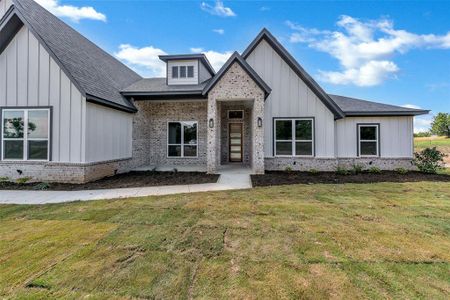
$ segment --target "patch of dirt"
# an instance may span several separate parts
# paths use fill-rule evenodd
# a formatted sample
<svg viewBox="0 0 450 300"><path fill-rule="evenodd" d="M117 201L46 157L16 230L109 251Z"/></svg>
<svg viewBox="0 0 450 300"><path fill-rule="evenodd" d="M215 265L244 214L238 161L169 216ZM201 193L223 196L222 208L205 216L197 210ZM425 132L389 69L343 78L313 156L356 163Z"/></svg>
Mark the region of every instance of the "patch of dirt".
<svg viewBox="0 0 450 300"><path fill-rule="evenodd" d="M138 172L136 171L108 177L92 182L84 184L47 183L45 190L69 191L84 190L107 189L158 186L195 184L212 183L216 183L220 175L213 175L200 172L164 172L144 171ZM35 190L42 189L42 183L34 183L18 184L14 182L0 182L0 190Z"/></svg>
<svg viewBox="0 0 450 300"><path fill-rule="evenodd" d="M365 172L357 174L345 175L341 175L334 172L320 172L316 173L304 172L297 172L293 171L289 172L283 171L267 171L266 174L260 175L251 175L252 183L255 187L279 185L300 184L315 184L319 183L330 184L357 183L397 182L412 182L427 181L450 182L450 175L438 174L428 174L414 171L403 174L393 171L384 171L378 174Z"/></svg>

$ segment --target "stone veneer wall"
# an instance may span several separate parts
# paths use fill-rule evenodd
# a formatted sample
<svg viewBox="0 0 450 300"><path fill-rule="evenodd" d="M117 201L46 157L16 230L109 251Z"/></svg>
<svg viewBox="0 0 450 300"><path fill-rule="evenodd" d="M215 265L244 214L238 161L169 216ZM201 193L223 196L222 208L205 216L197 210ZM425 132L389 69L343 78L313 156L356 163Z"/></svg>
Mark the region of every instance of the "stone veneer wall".
<svg viewBox="0 0 450 300"><path fill-rule="evenodd" d="M220 151L221 147L220 132L221 125L220 109L219 104L229 101L236 101L249 100L253 102L250 118L252 137L252 168L254 173L259 174L264 173L264 154L263 143L264 127L257 127L257 117L264 119L264 92L253 80L239 64L235 61L223 76L216 84L208 94L208 119L215 119L215 126L207 130L208 141L207 150L207 167L208 173L216 173L220 165L221 157Z"/></svg>
<svg viewBox="0 0 450 300"><path fill-rule="evenodd" d="M200 99L191 101L177 101L173 100L157 101L134 101L138 111L135 115L133 122L133 158L129 166L130 169L142 166L155 166L168 165L172 166L183 165L206 165L206 141L207 119L207 104L206 99ZM198 121L198 145L196 158L167 158L167 123L170 121Z"/></svg>
<svg viewBox="0 0 450 300"><path fill-rule="evenodd" d="M243 123L243 164L249 166L251 165L251 149L252 145L251 132L251 125L250 121L251 115L251 108L249 108L245 105L241 104L237 104L234 102L226 103L228 102L224 102L220 105L221 119L221 164L225 164L229 163L229 123ZM228 120L228 110L244 110L244 120Z"/></svg>
<svg viewBox="0 0 450 300"><path fill-rule="evenodd" d="M16 180L20 178L29 177L31 182L41 181L46 182L83 183L96 180L101 178L110 176L127 171L129 163L131 159L123 159L93 163L68 163L46 162L14 162L4 161L0 163L0 176L4 177L8 177L9 180Z"/></svg>
<svg viewBox="0 0 450 300"><path fill-rule="evenodd" d="M272 158L265 158L265 169L269 171L284 170L288 168L295 171L308 171L312 170L323 171L335 171L338 166L348 169L350 169L355 165L361 165L364 169L368 169L372 167L377 167L383 170L393 170L397 168L403 168L409 170L416 170L416 168L412 162L412 159L408 158L332 158L281 158L276 157Z"/></svg>

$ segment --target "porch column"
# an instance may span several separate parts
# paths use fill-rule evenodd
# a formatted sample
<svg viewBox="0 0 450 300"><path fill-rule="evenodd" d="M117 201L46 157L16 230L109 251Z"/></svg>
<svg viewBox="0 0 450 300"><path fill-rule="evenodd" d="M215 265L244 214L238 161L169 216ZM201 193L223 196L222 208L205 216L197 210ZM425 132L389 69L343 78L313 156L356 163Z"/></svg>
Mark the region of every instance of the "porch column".
<svg viewBox="0 0 450 300"><path fill-rule="evenodd" d="M251 122L253 138L252 149L252 170L254 174L264 174L265 169L264 164L264 95L265 94L261 93L255 97L252 112L252 118ZM258 126L261 124L263 126ZM260 122L257 120L260 119Z"/></svg>
<svg viewBox="0 0 450 300"><path fill-rule="evenodd" d="M207 173L212 174L217 173L218 167L218 157L220 152L219 137L219 131L220 127L218 106L215 97L208 97L208 105L207 114L208 118L207 123L208 128L207 133Z"/></svg>

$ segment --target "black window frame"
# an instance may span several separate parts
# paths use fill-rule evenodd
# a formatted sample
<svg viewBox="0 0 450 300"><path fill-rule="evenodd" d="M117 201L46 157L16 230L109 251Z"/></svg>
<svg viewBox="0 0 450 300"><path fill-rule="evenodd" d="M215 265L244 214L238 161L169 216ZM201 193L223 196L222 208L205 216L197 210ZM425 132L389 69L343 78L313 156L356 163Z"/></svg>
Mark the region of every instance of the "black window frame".
<svg viewBox="0 0 450 300"><path fill-rule="evenodd" d="M291 157L308 158L312 158L316 156L316 149L315 140L316 142L315 133L315 117L274 117L273 120L273 157ZM301 139L297 140L295 127L296 121L305 121L303 120L311 121L311 130L312 128L311 140L307 140ZM276 125L277 121L291 121L291 140L277 140L276 133ZM296 143L298 142L311 143L311 155L296 155ZM277 142L291 143L291 147L292 147L290 155L277 154Z"/></svg>
<svg viewBox="0 0 450 300"><path fill-rule="evenodd" d="M380 157L381 155L381 140L380 127L380 123L357 123L356 129L357 137L357 156L363 158L368 157L366 158L375 157ZM376 155L367 155L361 154L361 143L363 142L376 142L376 151L377 151ZM361 137L361 128L364 127L372 127L376 128L376 140L362 140Z"/></svg>
<svg viewBox="0 0 450 300"><path fill-rule="evenodd" d="M1 134L0 139L0 161L11 161L24 162L28 161L33 162L47 162L52 161L52 151L53 129L53 106L6 106L4 107L0 107L0 116L1 120L0 129ZM24 128L25 136L19 140L23 140L24 146L23 151L23 155L22 159L4 159L4 127L3 129L4 123L3 116L5 111L24 111L24 123L25 121L25 110L28 116L29 111L35 111L38 110L48 110L48 135L47 139L39 138L27 138L28 133L26 128ZM47 141L47 159L28 159L29 154L27 150L28 150L28 141Z"/></svg>

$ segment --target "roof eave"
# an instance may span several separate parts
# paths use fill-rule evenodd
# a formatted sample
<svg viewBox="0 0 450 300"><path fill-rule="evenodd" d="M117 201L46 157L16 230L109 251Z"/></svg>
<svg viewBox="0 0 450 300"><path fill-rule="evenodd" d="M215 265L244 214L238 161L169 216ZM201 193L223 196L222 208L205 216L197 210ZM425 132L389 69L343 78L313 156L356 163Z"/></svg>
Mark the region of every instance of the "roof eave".
<svg viewBox="0 0 450 300"><path fill-rule="evenodd" d="M126 106L115 103L98 97L91 95L87 94L86 97L86 101L107 107L111 108L130 113L135 113L138 111L136 107L130 102L130 106Z"/></svg>
<svg viewBox="0 0 450 300"><path fill-rule="evenodd" d="M431 110L420 110L416 111L386 111L382 112L372 111L349 111L345 112L345 116L347 117L366 116L416 116L428 114Z"/></svg>

